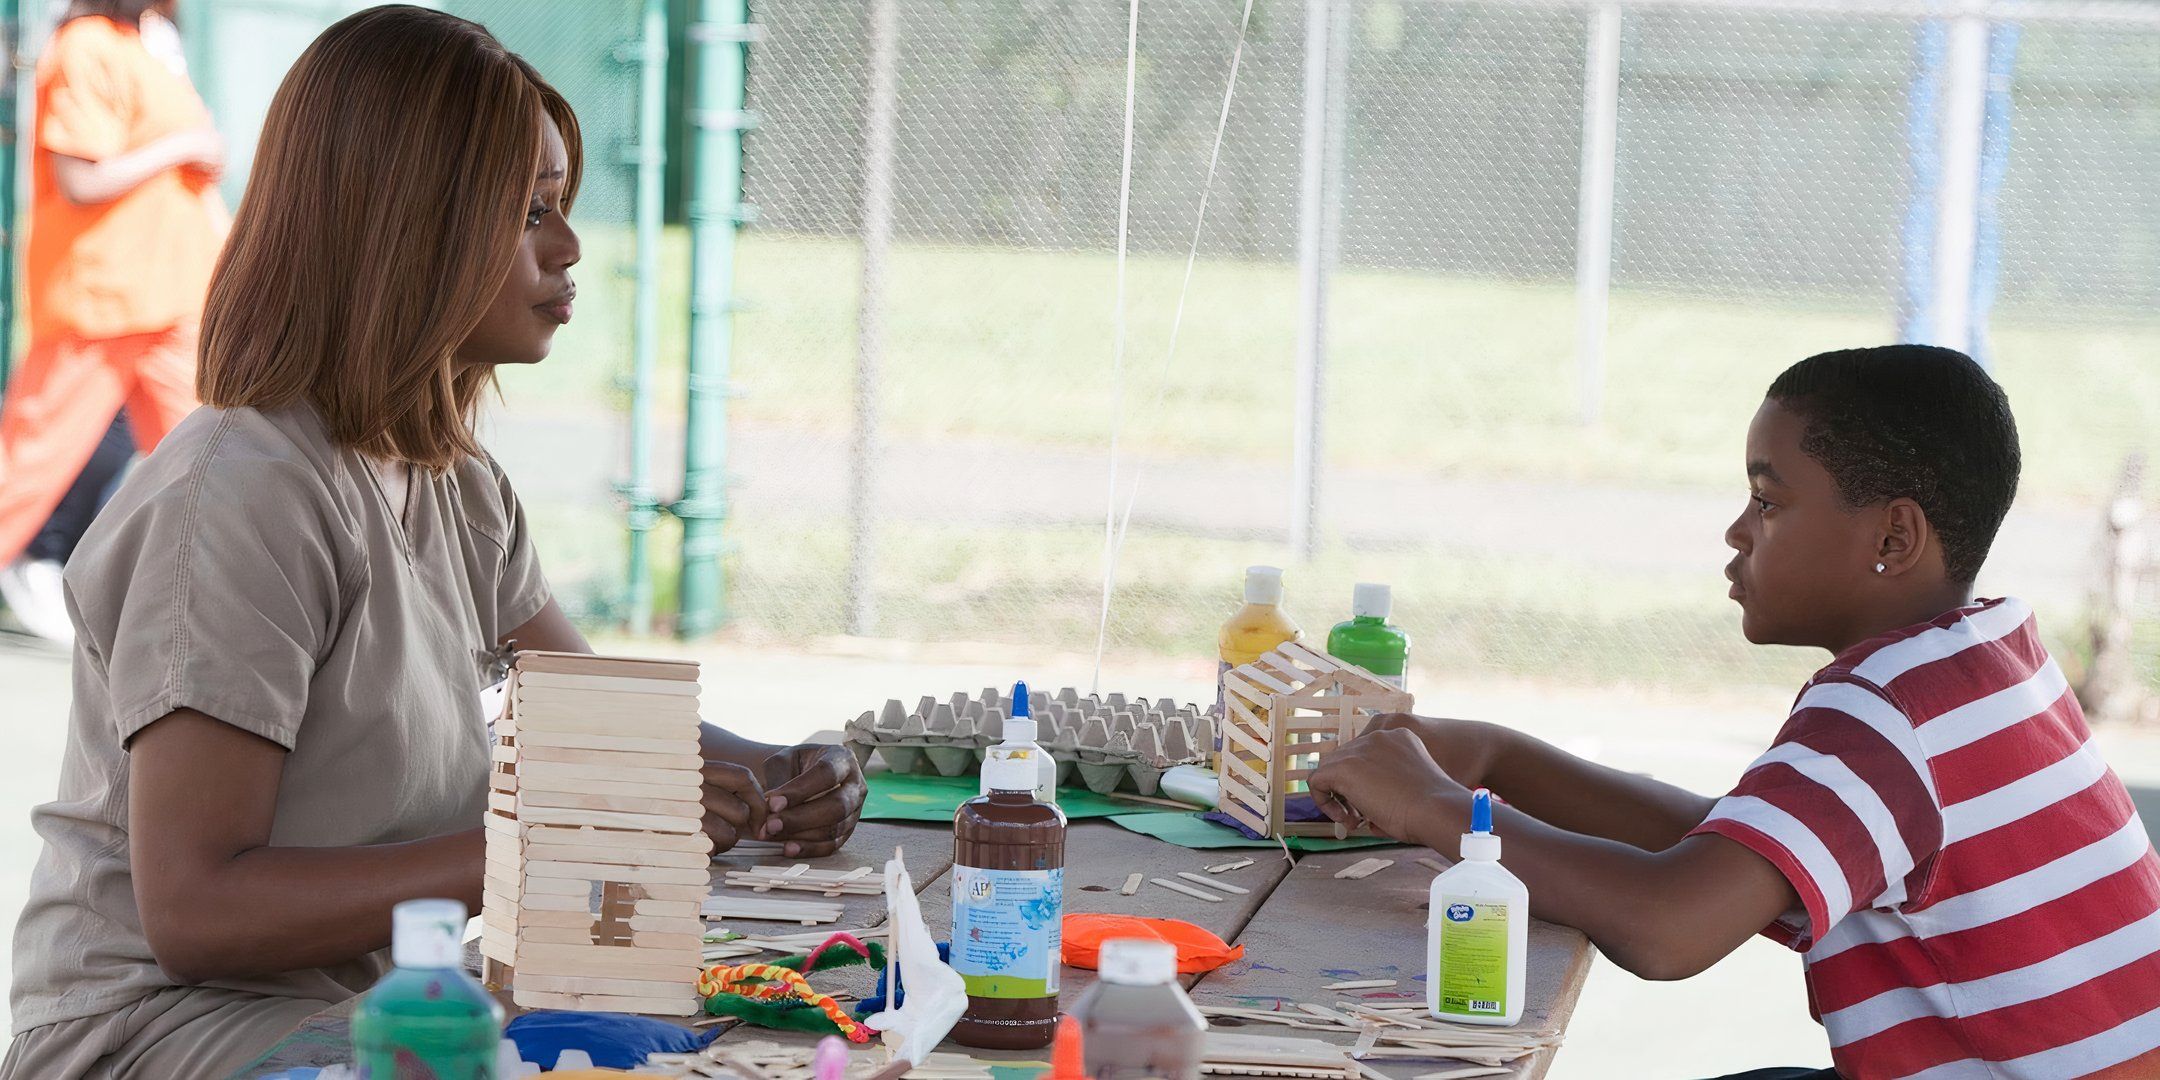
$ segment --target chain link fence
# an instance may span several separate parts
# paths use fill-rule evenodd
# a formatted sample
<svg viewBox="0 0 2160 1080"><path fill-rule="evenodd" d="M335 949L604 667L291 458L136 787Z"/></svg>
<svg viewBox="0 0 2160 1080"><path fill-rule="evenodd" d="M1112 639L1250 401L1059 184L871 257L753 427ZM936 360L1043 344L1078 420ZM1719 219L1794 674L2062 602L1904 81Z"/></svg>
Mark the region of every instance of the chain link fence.
<svg viewBox="0 0 2160 1080"><path fill-rule="evenodd" d="M600 621L616 617L623 588L623 517L612 491L627 469L627 373L630 369L634 169L630 151L637 137L639 0L438 0L430 5L479 22L534 65L569 99L581 121L585 147L584 185L572 219L584 244L577 318L558 335L552 357L537 367L505 373L501 383L510 408L488 409L485 439L517 484L546 554L551 583L569 611ZM227 200L238 206L269 102L293 61L330 23L373 4L368 0L193 0L180 6L179 28L187 48L190 73L228 144ZM39 48L65 4L39 5L24 40Z"/></svg>
<svg viewBox="0 0 2160 1080"><path fill-rule="evenodd" d="M1764 386L1802 355L1900 338L1941 164L1926 127L1942 64L1919 6L1644 4L1617 8L1607 315L1586 377L1578 274L1587 229L1584 149L1600 8L1552 2L1317 0L1334 56L1321 157L1324 304L1301 278L1307 111L1310 4L1257 0L1174 358L1168 342L1242 4L1229 0L1141 4L1131 185L1128 347L1119 379L1113 333L1127 7L1098 0L897 0L892 244L881 280L860 280L871 6L851 0L752 3L765 39L753 50L745 191L760 213L742 245L733 607L745 634L793 640L842 633L1092 651L1103 589L1105 504L1136 507L1117 565L1110 647L1205 657L1246 562L1286 562L1293 608L1313 628L1343 617L1354 580L1391 580L1428 672L1499 672L1596 681L1789 681L1814 660L1745 646L1723 592L1721 530L1743 504L1740 440ZM2160 398L2151 297L2160 276L2160 25L2124 8L2026 6L2003 71L1984 86L2010 138L1984 144L1973 277L1990 362L2017 407L2027 452L2026 491L1982 588L2032 598L2066 648L2078 634L2100 504L2128 452L2149 447ZM1299 549L1299 398L1316 410L1316 535ZM875 492L860 517L874 597L848 596L850 478L861 469ZM860 358L853 329L865 302L883 313L882 347ZM1315 309L1325 317L1310 387L1298 342ZM877 432L867 454L850 449L863 420ZM1113 429L1120 488L1108 498Z"/></svg>

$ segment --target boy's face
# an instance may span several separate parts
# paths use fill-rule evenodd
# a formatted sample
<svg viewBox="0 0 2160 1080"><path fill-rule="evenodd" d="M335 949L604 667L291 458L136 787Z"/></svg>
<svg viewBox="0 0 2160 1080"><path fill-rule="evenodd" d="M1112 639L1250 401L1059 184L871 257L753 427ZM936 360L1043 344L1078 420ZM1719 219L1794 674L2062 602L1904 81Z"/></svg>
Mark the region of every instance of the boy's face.
<svg viewBox="0 0 2160 1080"><path fill-rule="evenodd" d="M1804 421L1774 401L1765 401L1751 422L1746 441L1746 467L1750 486L1749 503L1725 532L1726 543L1737 552L1726 569L1731 597L1741 605L1743 634L1753 643L1836 648L1849 640L1850 599L1866 588L1880 549L1880 531L1866 514L1845 509L1830 474L1801 449Z"/></svg>

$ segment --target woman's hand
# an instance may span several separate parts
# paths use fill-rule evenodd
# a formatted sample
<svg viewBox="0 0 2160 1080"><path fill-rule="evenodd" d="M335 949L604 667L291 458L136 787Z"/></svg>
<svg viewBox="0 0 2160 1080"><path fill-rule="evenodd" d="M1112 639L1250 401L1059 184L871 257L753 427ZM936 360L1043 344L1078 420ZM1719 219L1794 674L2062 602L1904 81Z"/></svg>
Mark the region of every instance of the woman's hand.
<svg viewBox="0 0 2160 1080"><path fill-rule="evenodd" d="M1441 769L1416 731L1404 726L1371 728L1328 754L1307 781L1318 806L1330 819L1353 828L1365 821L1389 837L1409 843L1426 843L1419 833L1427 833L1449 819L1444 811L1455 800L1467 815L1470 793Z"/></svg>
<svg viewBox="0 0 2160 1080"><path fill-rule="evenodd" d="M782 843L787 857L812 857L831 854L847 841L855 825L866 794L866 786L855 757L842 745L801 745L781 750L767 758L762 768L767 789L766 806L770 813L758 838Z"/></svg>
<svg viewBox="0 0 2160 1080"><path fill-rule="evenodd" d="M759 838L768 822L767 798L756 776L745 766L707 758L703 767L704 830L712 842L715 853L729 850L742 840Z"/></svg>

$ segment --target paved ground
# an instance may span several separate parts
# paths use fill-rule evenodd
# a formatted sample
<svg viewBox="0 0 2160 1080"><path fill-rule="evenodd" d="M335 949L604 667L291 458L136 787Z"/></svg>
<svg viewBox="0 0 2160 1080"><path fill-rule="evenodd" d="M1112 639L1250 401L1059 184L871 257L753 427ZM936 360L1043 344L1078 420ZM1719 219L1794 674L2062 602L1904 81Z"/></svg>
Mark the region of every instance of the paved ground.
<svg viewBox="0 0 2160 1080"><path fill-rule="evenodd" d="M1675 984L1646 984L1599 960L1552 1076L1560 1080L1703 1077L1772 1064L1828 1064L1820 1028L1807 1018L1797 958L1759 939L1697 979ZM934 653L877 642L834 641L810 651L786 652L721 644L686 649L671 643L603 644L603 648L692 656L704 662L708 717L757 738L785 740L835 725L885 699L971 690L1026 674L1042 685L1088 685L1090 660L1079 655L1031 657L1011 646L944 646ZM1682 699L1639 690L1583 690L1494 681L1433 687L1420 698L1427 711L1501 719L1576 751L1709 792L1730 782L1773 733L1790 690L1777 688ZM0 918L19 910L39 845L27 822L28 809L53 791L69 696L67 657L0 632L0 721L17 736L0 769ZM1196 700L1211 692L1207 666L1123 659L1113 661L1104 689ZM2110 731L2102 738L2119 771L2149 794L2160 777L2160 736Z"/></svg>
<svg viewBox="0 0 2160 1080"><path fill-rule="evenodd" d="M1324 521L1350 544L1364 549L1402 547L1523 559L1556 558L1618 572L1703 572L1728 560L1722 532L1744 503L1744 481L1736 475L1730 491L1716 493L1533 480L1494 480L1336 467L1323 476ZM880 447L877 515L917 520L1026 524L1102 522L1106 460L1098 453L951 439L889 442ZM1135 457L1124 466L1143 484L1133 524L1209 536L1280 538L1291 515L1289 465L1208 459L1149 460ZM743 513L784 511L838 517L845 513L849 445L844 437L768 427L738 426L729 433L730 496ZM491 416L490 448L512 467L527 502L589 500L622 476L616 458L624 436L613 422L498 414ZM2089 508L2043 505L2028 496L2008 518L1988 561L1989 579L2016 583L2017 594L2031 600L2082 596L2099 516ZM680 430L663 427L656 432L655 489L680 491Z"/></svg>

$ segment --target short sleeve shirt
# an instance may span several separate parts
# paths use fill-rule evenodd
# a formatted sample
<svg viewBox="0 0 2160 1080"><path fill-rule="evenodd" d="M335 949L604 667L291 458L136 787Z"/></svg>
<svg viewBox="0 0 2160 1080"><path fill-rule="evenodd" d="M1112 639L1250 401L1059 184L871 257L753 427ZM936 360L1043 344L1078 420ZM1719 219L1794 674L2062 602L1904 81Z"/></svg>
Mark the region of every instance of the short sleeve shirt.
<svg viewBox="0 0 2160 1080"><path fill-rule="evenodd" d="M210 124L209 114L191 84L145 49L137 30L97 15L68 20L52 37L37 65L31 210L26 268L32 336L73 335L101 339L162 330L199 318L228 219L214 179L198 167L166 169L112 202L76 206L59 193L54 172L54 154L96 162L138 149L168 135Z"/></svg>
<svg viewBox="0 0 2160 1080"><path fill-rule="evenodd" d="M66 594L77 632L72 706L58 798L32 813L44 846L15 936L13 1030L103 1014L125 1025L128 1004L174 985L159 969L145 939L131 879L127 804L128 744L135 732L180 708L194 709L287 749L270 843L281 846L341 847L410 841L481 826L490 746L477 695L498 641L539 612L549 597L517 497L491 458L467 459L440 477L416 470L404 508L392 507L361 456L335 444L311 406L273 410L202 408L189 416L132 472L83 540L65 572ZM336 966L209 984L264 995L340 1000L366 989L387 968L387 952Z"/></svg>
<svg viewBox="0 0 2160 1080"><path fill-rule="evenodd" d="M1842 652L1804 688L1776 741L1697 829L1742 843L1774 864L1793 885L1801 905L1764 932L1805 955L1810 1005L1824 1024L1840 1076L2038 1080L2085 1075L2160 1076L2160 862L2126 789L2101 758L2062 670L2047 654L2028 606L2014 598L1979 602Z"/></svg>

